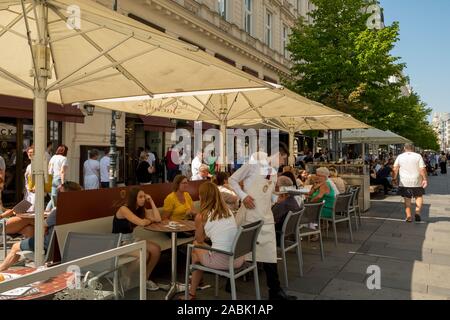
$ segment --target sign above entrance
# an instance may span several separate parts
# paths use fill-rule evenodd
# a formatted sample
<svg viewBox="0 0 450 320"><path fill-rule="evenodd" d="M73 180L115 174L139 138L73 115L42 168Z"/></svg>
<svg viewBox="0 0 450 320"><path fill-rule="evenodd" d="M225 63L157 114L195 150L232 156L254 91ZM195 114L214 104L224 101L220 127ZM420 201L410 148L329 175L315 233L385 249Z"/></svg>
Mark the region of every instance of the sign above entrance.
<svg viewBox="0 0 450 320"><path fill-rule="evenodd" d="M17 132L17 131L16 127L8 124L2 123L0 123L0 136L6 136L10 137L11 136L15 136Z"/></svg>

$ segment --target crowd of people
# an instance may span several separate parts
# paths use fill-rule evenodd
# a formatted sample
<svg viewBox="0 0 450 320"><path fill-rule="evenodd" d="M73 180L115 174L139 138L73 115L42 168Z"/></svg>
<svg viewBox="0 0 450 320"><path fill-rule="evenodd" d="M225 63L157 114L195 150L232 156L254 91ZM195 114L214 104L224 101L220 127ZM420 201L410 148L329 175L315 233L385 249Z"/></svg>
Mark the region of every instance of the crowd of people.
<svg viewBox="0 0 450 320"><path fill-rule="evenodd" d="M259 151L252 156L254 161L243 165L231 175L218 170L215 156L205 157L202 152L197 153L191 165L189 174L183 175L180 171L179 162L172 158L167 164L173 171L168 174L172 178L173 190L165 198L161 213L157 208L151 196L138 186L131 188L128 193L128 199L113 216L112 233L121 233L123 243L134 242L133 231L137 226L146 226L164 221L179 221L189 219L195 221L195 232L179 236L194 237L194 243L225 251L230 251L239 226L260 220L264 222L257 244L257 261L261 263L266 275L270 299L295 300L281 288L277 268L277 245L280 241L279 236L284 220L289 212L301 211L305 202L325 202L320 216L331 218L336 196L348 191L348 185L339 175L336 166L318 167L314 175L301 168L287 166L275 167L275 163L285 163L289 154L286 144L280 143L279 153L270 157ZM433 175L438 161L441 174L446 174L448 155L441 153L438 158L433 154L426 153L421 156L413 152L411 146L405 145L405 152L396 158L391 154L379 159L370 159L370 184L382 184L386 194L397 185L397 177L402 179L397 191L404 197L408 222L412 220L411 198L416 197L415 220L420 221L421 198L427 185L426 172ZM49 159L49 174L52 182L50 191L51 199L47 207L51 212L46 221L46 249L48 245L48 238L56 222L56 201L58 193L82 190L81 186L67 180L68 163L66 146L61 145ZM34 250L34 225L14 216L13 210L4 210L0 217L7 219L7 233L19 233L25 238L14 245L0 267L0 271L6 270L18 260L18 251ZM89 158L84 164L84 190L107 187L106 178L110 163L108 153L99 160L99 152L93 149L89 153ZM228 269L228 256L205 249L194 249L192 261L216 269ZM156 157L148 150L142 150L137 170L138 180L141 185L151 183L151 176L155 169ZM158 244L147 240L147 290L158 290L159 286L151 279L151 275L160 258L161 250ZM190 181L204 180L199 189L200 206L196 208L188 187ZM189 297L195 300L196 290L202 278L202 271L195 271L192 277ZM25 172L27 190L26 199L32 200L33 184L28 182L31 178L31 165ZM291 193L292 189L310 187L309 193L304 197ZM32 146L26 151L31 160L35 154ZM240 258L235 261L235 267L240 267L246 259ZM181 154L172 147L168 152L176 157ZM430 172L427 167L434 165L434 171ZM0 174L0 188L4 181Z"/></svg>

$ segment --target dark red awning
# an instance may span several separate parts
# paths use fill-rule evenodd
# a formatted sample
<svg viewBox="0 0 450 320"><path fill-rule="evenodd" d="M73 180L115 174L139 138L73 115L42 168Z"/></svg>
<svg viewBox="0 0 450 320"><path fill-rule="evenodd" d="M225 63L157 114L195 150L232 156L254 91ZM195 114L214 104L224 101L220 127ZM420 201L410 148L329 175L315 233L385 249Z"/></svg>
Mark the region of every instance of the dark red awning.
<svg viewBox="0 0 450 320"><path fill-rule="evenodd" d="M19 97L0 95L0 116L5 117L28 119L33 119L33 100ZM48 103L47 116L48 120L57 121L79 123L84 123L84 116L80 110L76 106L68 105L61 105L53 103Z"/></svg>

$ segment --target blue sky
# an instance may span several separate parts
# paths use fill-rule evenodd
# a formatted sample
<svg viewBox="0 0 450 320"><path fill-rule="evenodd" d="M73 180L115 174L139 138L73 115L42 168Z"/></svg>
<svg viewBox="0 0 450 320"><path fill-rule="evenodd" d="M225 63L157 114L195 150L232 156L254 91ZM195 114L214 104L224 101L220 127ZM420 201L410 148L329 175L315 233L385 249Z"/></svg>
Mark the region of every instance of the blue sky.
<svg viewBox="0 0 450 320"><path fill-rule="evenodd" d="M399 56L407 65L406 72L409 76L414 90L418 92L424 102L435 111L444 112L450 112L450 0L380 0L380 4L384 9L385 24L389 25L396 21L400 22L400 40L393 52L394 56Z"/></svg>

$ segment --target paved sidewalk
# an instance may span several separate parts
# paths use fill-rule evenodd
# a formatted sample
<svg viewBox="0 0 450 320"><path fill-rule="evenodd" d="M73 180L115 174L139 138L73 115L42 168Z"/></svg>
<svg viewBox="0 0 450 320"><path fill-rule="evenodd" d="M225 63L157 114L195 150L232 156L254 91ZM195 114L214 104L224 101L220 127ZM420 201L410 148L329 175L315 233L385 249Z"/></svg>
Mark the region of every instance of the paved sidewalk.
<svg viewBox="0 0 450 320"><path fill-rule="evenodd" d="M400 299L404 300L415 299L450 299L450 175L429 177L430 185L426 192L422 223L404 223L404 208L399 196L389 196L382 200L373 200L369 211L364 213L362 226L354 235L354 243L350 242L345 224L338 225L339 245L335 247L331 230L328 238L324 240L325 260L321 262L318 243L303 241L304 277L299 277L295 254L288 254L289 281L288 292L303 300L326 299ZM170 278L170 252L164 252L154 274L157 280L164 283ZM378 265L381 270L381 290L369 290L366 285L367 269L370 265ZM254 299L254 288L252 278L247 282L237 281L238 300ZM178 254L178 279L184 282L185 255ZM197 299L214 299L214 288L198 291ZM259 271L262 297L267 299L267 290L264 271ZM219 299L230 300L230 294L225 291L225 280L221 279ZM148 291L148 299L164 299L165 291L160 290L155 292ZM126 299L138 299L138 289L127 291ZM215 279L210 275L205 275L205 283L213 284ZM282 273L279 267L281 280Z"/></svg>
<svg viewBox="0 0 450 320"><path fill-rule="evenodd" d="M373 200L371 209L364 214L363 224L359 231L354 233L355 241L351 244L345 224L338 226L339 245L335 248L332 238L332 232L325 240L325 261L321 262L317 243L303 241L304 267L304 277L299 277L295 254L288 254L289 272L289 293L308 300L323 299L450 299L450 175L429 177L430 184L425 199L422 223L405 223L403 205L399 196L389 196L382 200ZM369 290L366 285L367 269L369 265L378 265L381 270L381 290ZM254 289L252 279L248 282L237 281L238 299L254 299ZM197 299L215 299L212 288L197 293ZM219 299L230 299L230 295L224 291L225 281L222 279ZM162 299L165 292L148 292L148 299ZM267 296L264 274L261 270L260 276L263 298ZM180 262L179 279L183 279L184 269ZM168 279L167 271L156 273L164 278ZM213 278L206 276L204 281L213 284ZM135 295L131 293L126 298L131 298Z"/></svg>

